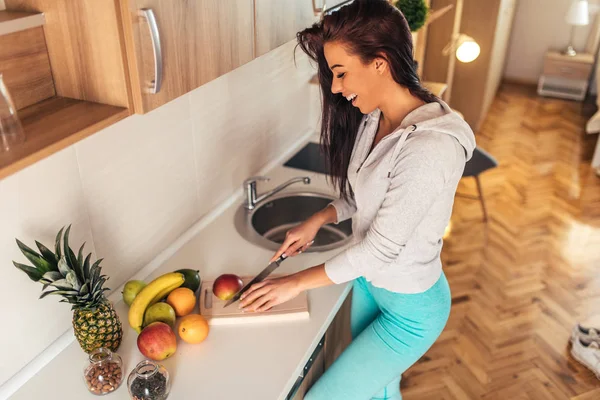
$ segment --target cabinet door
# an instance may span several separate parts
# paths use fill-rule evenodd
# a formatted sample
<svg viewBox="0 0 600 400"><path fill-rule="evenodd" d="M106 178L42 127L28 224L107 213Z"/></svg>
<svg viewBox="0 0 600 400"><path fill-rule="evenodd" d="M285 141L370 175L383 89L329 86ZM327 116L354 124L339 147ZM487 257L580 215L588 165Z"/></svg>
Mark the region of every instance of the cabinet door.
<svg viewBox="0 0 600 400"><path fill-rule="evenodd" d="M323 0L255 0L256 30L256 58L295 38L297 32L317 22L321 12L319 3Z"/></svg>
<svg viewBox="0 0 600 400"><path fill-rule="evenodd" d="M213 0L183 0L179 1L159 0L127 0L122 2L124 33L130 73L133 98L136 112L145 113L166 103L252 60L253 56L253 0L237 0L233 1Z"/></svg>

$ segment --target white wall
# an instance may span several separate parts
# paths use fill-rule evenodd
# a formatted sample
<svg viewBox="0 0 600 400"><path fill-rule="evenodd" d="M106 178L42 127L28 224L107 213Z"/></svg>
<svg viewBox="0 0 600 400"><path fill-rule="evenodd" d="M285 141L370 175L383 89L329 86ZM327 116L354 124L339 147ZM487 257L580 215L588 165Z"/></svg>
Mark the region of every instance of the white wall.
<svg viewBox="0 0 600 400"><path fill-rule="evenodd" d="M517 7L507 58L506 68L504 74L505 78L527 82L536 83L543 67L543 60L545 52L549 49L563 50L568 45L571 27L563 20L571 3L571 0L518 0ZM589 31L597 12L596 8L592 6L590 21L590 25L576 28L574 44L576 51L584 50ZM590 0L590 4L599 4L600 0Z"/></svg>
<svg viewBox="0 0 600 400"><path fill-rule="evenodd" d="M73 223L71 243L76 248L86 241L86 249L93 252L93 259L104 257L103 272L109 276L108 287L116 289L204 215L240 188L242 181L255 173L289 146L315 127L318 107L317 89L308 82L314 71L299 49L296 67L293 61L293 41L241 67L146 115L134 115L5 179L0 181L0 298L2 321L0 333L4 362L0 363L0 386L70 327L71 308L52 296L38 300L42 286L31 281L12 265L12 260L27 263L14 242L16 237L33 247L35 239L51 247L57 231L64 225Z"/></svg>

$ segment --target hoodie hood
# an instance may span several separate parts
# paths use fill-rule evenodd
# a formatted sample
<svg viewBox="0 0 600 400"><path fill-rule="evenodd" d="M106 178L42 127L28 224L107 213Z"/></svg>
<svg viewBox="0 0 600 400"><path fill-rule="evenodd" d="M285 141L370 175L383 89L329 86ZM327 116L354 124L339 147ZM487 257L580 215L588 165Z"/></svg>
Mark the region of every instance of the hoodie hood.
<svg viewBox="0 0 600 400"><path fill-rule="evenodd" d="M475 138L472 130L465 120L458 114L451 109L444 101L440 100L438 102L428 103L410 112L404 119L398 129L403 129L414 125L419 130L426 130L446 134L455 137L465 150L466 158L467 161L471 159L474 150L476 146Z"/></svg>

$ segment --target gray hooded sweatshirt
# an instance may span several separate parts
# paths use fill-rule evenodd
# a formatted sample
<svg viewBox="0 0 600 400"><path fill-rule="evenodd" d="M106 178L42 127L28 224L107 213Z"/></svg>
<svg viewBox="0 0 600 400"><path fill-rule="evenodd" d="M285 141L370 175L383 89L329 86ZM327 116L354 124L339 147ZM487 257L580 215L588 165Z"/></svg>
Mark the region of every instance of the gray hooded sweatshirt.
<svg viewBox="0 0 600 400"><path fill-rule="evenodd" d="M378 126L381 111L377 109L364 117L360 125L348 169L348 179L354 195L348 202L340 199L331 202L337 213L337 223L352 217L353 240L349 247L325 263L325 272L334 283L343 283L362 276L374 286L401 293L421 293L434 285L441 276L442 268L440 256L444 233L451 216L456 188L464 170L465 162L471 158L475 145L475 138L469 125L444 102L440 101L423 105L408 114L397 129L383 138L369 154Z"/></svg>

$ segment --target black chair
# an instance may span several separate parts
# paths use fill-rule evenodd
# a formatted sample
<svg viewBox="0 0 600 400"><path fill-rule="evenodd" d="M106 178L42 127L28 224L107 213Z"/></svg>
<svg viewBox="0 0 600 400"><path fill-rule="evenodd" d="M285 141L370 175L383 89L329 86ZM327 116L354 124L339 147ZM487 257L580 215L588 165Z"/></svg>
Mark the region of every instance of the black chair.
<svg viewBox="0 0 600 400"><path fill-rule="evenodd" d="M492 156L477 146L474 150L472 158L467 162L462 177L475 177L479 197L459 194L460 196L472 198L480 200L483 212L484 219L487 223L488 216L479 175L483 172L498 166L497 160Z"/></svg>

